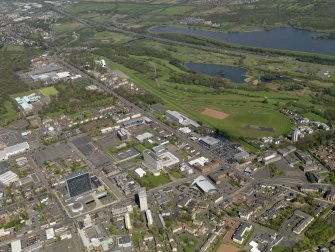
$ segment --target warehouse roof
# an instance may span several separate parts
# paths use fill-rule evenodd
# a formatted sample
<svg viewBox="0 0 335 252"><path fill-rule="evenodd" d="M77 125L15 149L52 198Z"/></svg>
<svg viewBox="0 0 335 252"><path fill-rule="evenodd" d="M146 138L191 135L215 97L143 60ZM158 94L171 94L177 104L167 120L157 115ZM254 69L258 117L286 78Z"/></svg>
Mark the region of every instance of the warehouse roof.
<svg viewBox="0 0 335 252"><path fill-rule="evenodd" d="M199 189L205 193L212 193L217 191L217 188L212 184L203 176L202 175L198 177L193 181L193 182L191 186L193 187L195 186L199 188Z"/></svg>
<svg viewBox="0 0 335 252"><path fill-rule="evenodd" d="M14 182L18 177L16 173L15 175L15 173L11 171L8 171L0 175L0 182L4 184L9 184L7 183Z"/></svg>
<svg viewBox="0 0 335 252"><path fill-rule="evenodd" d="M26 142L22 142L24 143L21 143L7 147L2 150L0 150L0 161L2 160L6 160L12 155L14 155L24 151L28 149L29 149L29 144Z"/></svg>

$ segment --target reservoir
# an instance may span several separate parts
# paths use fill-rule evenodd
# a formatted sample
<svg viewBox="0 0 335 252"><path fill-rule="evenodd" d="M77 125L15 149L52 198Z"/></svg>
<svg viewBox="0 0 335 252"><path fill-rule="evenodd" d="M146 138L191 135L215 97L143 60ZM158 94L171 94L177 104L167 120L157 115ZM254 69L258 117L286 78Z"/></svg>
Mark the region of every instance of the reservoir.
<svg viewBox="0 0 335 252"><path fill-rule="evenodd" d="M162 26L151 29L150 32L157 33L178 33L182 34L195 35L218 40L223 42L248 46L262 48L285 50L322 54L335 56L335 39L318 39L314 37L317 36L324 35L321 33L313 32L305 30L301 30L292 28L277 28L269 30L249 32L227 33L210 31L173 26Z"/></svg>
<svg viewBox="0 0 335 252"><path fill-rule="evenodd" d="M246 69L241 67L229 66L225 65L213 64L209 64L190 62L186 64L186 65L189 71L191 71L205 74L217 77L223 77L232 81L233 82L240 84L245 83L244 78L245 80Z"/></svg>

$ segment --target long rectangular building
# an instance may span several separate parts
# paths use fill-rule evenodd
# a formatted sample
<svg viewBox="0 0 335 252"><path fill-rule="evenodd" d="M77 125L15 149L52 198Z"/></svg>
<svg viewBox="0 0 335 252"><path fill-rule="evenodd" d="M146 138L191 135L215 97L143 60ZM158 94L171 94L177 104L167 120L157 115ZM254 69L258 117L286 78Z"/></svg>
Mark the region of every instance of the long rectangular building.
<svg viewBox="0 0 335 252"><path fill-rule="evenodd" d="M29 145L27 142L22 142L24 143L21 143L7 147L6 147L2 150L0 150L0 161L3 161L8 160L9 157L23 152L28 151L30 146Z"/></svg>

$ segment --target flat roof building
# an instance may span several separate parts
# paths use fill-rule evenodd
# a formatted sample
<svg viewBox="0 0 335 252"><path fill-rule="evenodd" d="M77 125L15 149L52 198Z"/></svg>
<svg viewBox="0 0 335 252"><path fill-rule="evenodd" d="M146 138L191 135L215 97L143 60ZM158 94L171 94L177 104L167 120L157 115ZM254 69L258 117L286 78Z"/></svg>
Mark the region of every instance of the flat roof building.
<svg viewBox="0 0 335 252"><path fill-rule="evenodd" d="M7 160L10 156L18 154L23 152L28 151L30 146L29 146L28 142L25 142L21 143L7 147L6 147L2 150L0 150L0 161L2 161Z"/></svg>
<svg viewBox="0 0 335 252"><path fill-rule="evenodd" d="M199 142L207 148L209 149L214 147L215 146L219 143L219 140L213 137L209 136L206 136L201 138L200 137Z"/></svg>
<svg viewBox="0 0 335 252"><path fill-rule="evenodd" d="M0 175L0 183L5 184L3 185L9 186L10 184L15 182L19 180L18 175L11 171L8 171Z"/></svg>
<svg viewBox="0 0 335 252"><path fill-rule="evenodd" d="M144 162L151 167L159 171L163 169L163 165L162 160L158 157L160 156L156 155L153 151L149 150L144 150L143 153Z"/></svg>
<svg viewBox="0 0 335 252"><path fill-rule="evenodd" d="M238 161L244 160L250 157L250 154L246 151L242 151L234 155L234 159Z"/></svg>
<svg viewBox="0 0 335 252"><path fill-rule="evenodd" d="M172 121L176 123L178 123L184 126L187 126L192 125L194 127L200 127L200 125L196 122L192 120L187 117L176 111L167 110L165 113L166 117L170 119Z"/></svg>
<svg viewBox="0 0 335 252"><path fill-rule="evenodd" d="M155 147L151 150L145 150L143 153L143 157L145 162L149 167L155 169L153 170L159 171L163 169L164 168L166 168L170 167L179 163L179 159L170 152L166 151L165 148L161 146L156 146L158 147Z"/></svg>
<svg viewBox="0 0 335 252"><path fill-rule="evenodd" d="M296 151L296 147L292 146L288 146L284 148L282 148L277 150L278 154L284 157L295 151Z"/></svg>
<svg viewBox="0 0 335 252"><path fill-rule="evenodd" d="M72 197L77 196L84 193L89 191L92 189L91 186L91 182L89 174L87 171L81 171L83 172L75 173L74 173L70 175L66 178L66 182L67 190L71 198Z"/></svg>
<svg viewBox="0 0 335 252"><path fill-rule="evenodd" d="M33 105L32 107L31 102L35 102L40 100L41 98L42 97L36 94L37 93L33 93L31 94L26 96L20 97L16 97L15 100L21 107L24 111L29 111L33 109Z"/></svg>
<svg viewBox="0 0 335 252"><path fill-rule="evenodd" d="M119 248L121 249L128 248L132 247L132 243L131 238L129 235L124 235L117 238Z"/></svg>
<svg viewBox="0 0 335 252"><path fill-rule="evenodd" d="M11 251L14 252L22 252L22 249L21 240L15 240L11 242Z"/></svg>
<svg viewBox="0 0 335 252"><path fill-rule="evenodd" d="M146 140L151 138L152 136L153 138L153 134L148 132L146 132L142 134L136 136L136 139L140 142L142 142Z"/></svg>
<svg viewBox="0 0 335 252"><path fill-rule="evenodd" d="M133 120L128 120L122 123L122 126L126 128L138 126L146 123L150 123L151 121L152 120L147 117L139 117L141 118L131 119Z"/></svg>
<svg viewBox="0 0 335 252"><path fill-rule="evenodd" d="M141 211L145 211L148 210L147 197L146 188L142 187L138 192L138 194L140 209Z"/></svg>

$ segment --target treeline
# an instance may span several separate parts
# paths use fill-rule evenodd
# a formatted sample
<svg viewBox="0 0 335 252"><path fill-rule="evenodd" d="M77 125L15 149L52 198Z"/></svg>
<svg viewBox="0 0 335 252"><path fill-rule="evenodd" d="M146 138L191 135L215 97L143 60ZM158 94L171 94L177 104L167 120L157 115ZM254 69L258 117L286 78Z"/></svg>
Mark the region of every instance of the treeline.
<svg viewBox="0 0 335 252"><path fill-rule="evenodd" d="M29 86L20 79L17 73L19 71L23 71L29 69L30 60L38 54L38 50L33 49L29 48L29 50L24 48L24 49L18 51L14 49L12 50L9 48L3 47L0 51L0 67L1 71L0 78L0 104L2 104L5 100L9 98L9 95L29 90Z"/></svg>
<svg viewBox="0 0 335 252"><path fill-rule="evenodd" d="M175 66L184 70L187 70L183 62L178 59L174 58L170 53L163 50L159 50L151 47L141 46L137 46L116 44L112 44L107 46L103 44L99 46L99 49L95 50L95 54L96 53L103 56L107 56L117 63L122 64L134 70L144 73L150 70L148 65L145 67L141 67L137 65L145 65L144 62L131 57L131 60L128 60L130 55L151 57L168 60L170 64L175 65Z"/></svg>
<svg viewBox="0 0 335 252"><path fill-rule="evenodd" d="M75 83L63 83L56 86L59 93L56 97L52 98L50 104L44 106L39 113L43 117L49 114L58 113L63 113L67 115L72 115L81 111L86 108L96 108L102 106L106 106L113 103L111 99L107 94L101 92L95 91L89 91Z"/></svg>
<svg viewBox="0 0 335 252"><path fill-rule="evenodd" d="M198 85L210 87L217 89L220 89L228 87L233 87L233 85L228 83L225 79L221 78L217 78L208 76L199 73L195 73L191 72L193 73L184 73L176 74L170 77L169 81L182 84L193 85Z"/></svg>
<svg viewBox="0 0 335 252"><path fill-rule="evenodd" d="M107 45L103 44L95 51L100 53L99 54L103 53L104 55L109 54L118 54L116 55L121 56L128 57L129 55L142 56L146 56L151 57L168 59L172 59L172 56L167 52L163 50L158 50L152 47L141 46L135 45L137 46L129 45L115 44Z"/></svg>
<svg viewBox="0 0 335 252"><path fill-rule="evenodd" d="M296 252L305 251L322 244L327 245L335 233L335 223L334 218L330 218L326 219L318 218L313 223L308 229L305 233L305 235L293 248L289 248L284 251L292 252Z"/></svg>
<svg viewBox="0 0 335 252"><path fill-rule="evenodd" d="M324 145L330 140L335 138L335 133L332 129L331 131L320 131L310 135L308 135L303 138L299 139L300 140L296 143L296 147L299 149L307 151L307 150L316 148L319 146Z"/></svg>
<svg viewBox="0 0 335 252"><path fill-rule="evenodd" d="M143 91L143 93L138 93L130 92L126 89L124 87L120 87L114 90L119 95L138 106L143 107L147 107L148 105L152 105L158 103L162 103L162 100L158 97L150 93Z"/></svg>

